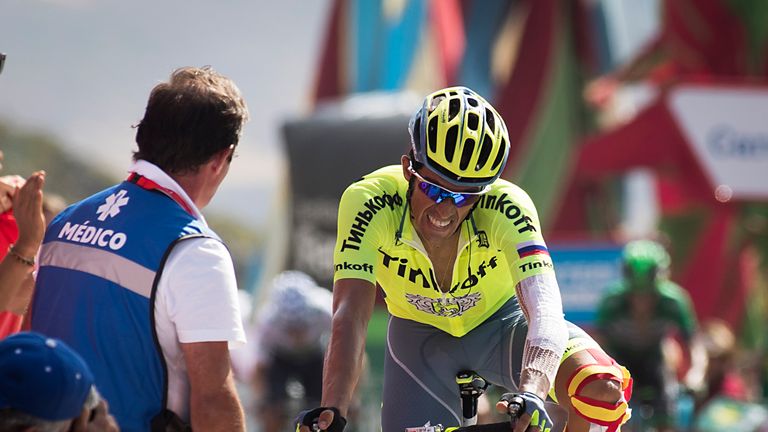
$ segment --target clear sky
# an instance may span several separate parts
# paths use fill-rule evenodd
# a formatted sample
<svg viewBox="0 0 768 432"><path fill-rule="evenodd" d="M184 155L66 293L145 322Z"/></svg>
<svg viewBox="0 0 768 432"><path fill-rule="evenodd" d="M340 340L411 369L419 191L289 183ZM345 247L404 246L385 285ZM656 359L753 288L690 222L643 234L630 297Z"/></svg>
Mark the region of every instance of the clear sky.
<svg viewBox="0 0 768 432"><path fill-rule="evenodd" d="M244 139L229 175L211 206L217 213L224 210L245 221L260 225L276 195L275 190L284 170L279 126L285 118L306 113L328 12L329 0L224 0L215 2L198 0L3 0L0 4L0 51L9 55L0 81L0 116L26 128L48 132L59 138L70 152L103 167L117 179L123 177L135 146L133 125L141 118L149 91L155 84L166 79L175 67L209 65L235 80L246 98L252 118L244 133Z"/></svg>

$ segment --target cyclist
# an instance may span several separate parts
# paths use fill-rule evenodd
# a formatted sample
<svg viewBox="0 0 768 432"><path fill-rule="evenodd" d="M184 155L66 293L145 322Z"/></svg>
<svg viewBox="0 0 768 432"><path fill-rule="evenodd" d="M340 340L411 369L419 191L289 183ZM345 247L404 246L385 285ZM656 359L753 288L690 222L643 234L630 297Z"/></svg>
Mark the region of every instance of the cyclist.
<svg viewBox="0 0 768 432"><path fill-rule="evenodd" d="M254 371L251 379L256 397L256 413L263 431L283 430L287 420L286 403L288 399L287 386L290 380L300 383L304 391L304 400L311 404L319 404L321 394L323 359L331 328L332 296L329 290L318 286L310 276L300 271L285 271L274 278L269 298L260 310L253 334L256 358Z"/></svg>
<svg viewBox="0 0 768 432"><path fill-rule="evenodd" d="M664 347L674 331L679 334L687 350L689 359L695 359L699 356L689 354L697 324L690 297L681 287L668 279L671 258L662 245L651 240L637 240L628 243L624 248L622 256L623 278L608 289L598 308L596 326L608 352L632 371L635 389L635 397L638 402L652 409L653 413L646 421L661 431L670 431L675 429L675 402L677 398L678 382L675 374L665 358Z"/></svg>
<svg viewBox="0 0 768 432"><path fill-rule="evenodd" d="M503 396L496 409L506 410L509 398L520 397L526 410L514 430L523 432L530 423L531 429L548 430L552 424L542 401L553 386L553 395L569 410L571 431L616 430L625 419L630 378L582 331L564 320L558 285L533 203L522 189L500 178L509 153L508 134L500 114L476 92L464 87L450 87L428 95L410 122L411 148L398 165L381 168L348 187L341 199L334 262L334 316L324 375L322 406L300 413L296 430L307 432L315 419L322 430L342 431L353 390L361 369L367 324L372 313L377 285L382 289L391 316L388 327L383 390L382 431L398 432L430 422L456 426L461 416L455 378L459 370L474 370L492 383L515 391Z"/></svg>

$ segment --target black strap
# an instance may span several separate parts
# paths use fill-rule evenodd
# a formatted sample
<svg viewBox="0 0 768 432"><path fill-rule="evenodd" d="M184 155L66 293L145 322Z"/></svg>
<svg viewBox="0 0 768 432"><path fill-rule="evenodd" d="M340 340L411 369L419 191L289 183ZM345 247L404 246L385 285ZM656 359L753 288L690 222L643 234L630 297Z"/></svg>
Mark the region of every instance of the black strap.
<svg viewBox="0 0 768 432"><path fill-rule="evenodd" d="M170 410L164 409L151 420L151 432L192 432L191 426L183 421L177 414Z"/></svg>
<svg viewBox="0 0 768 432"><path fill-rule="evenodd" d="M204 234L193 234L176 238L167 248L160 262L152 287L149 305L149 310L150 324L155 347L161 363L163 372L163 392L162 409L151 421L151 432L163 432L192 431L191 426L187 425L177 414L167 408L168 386L168 371L167 366L157 332L155 316L154 312L158 285L164 269L167 260L173 248L182 241L197 238L213 238Z"/></svg>

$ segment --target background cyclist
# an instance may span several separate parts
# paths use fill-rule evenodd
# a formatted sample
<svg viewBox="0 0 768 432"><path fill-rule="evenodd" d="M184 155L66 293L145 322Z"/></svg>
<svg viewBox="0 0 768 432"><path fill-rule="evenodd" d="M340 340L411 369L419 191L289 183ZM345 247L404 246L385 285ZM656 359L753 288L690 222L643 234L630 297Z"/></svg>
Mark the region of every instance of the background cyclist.
<svg viewBox="0 0 768 432"><path fill-rule="evenodd" d="M686 378L686 384L694 388L699 386L703 365L698 362L700 355L691 353L697 323L692 303L686 291L669 279L670 256L661 244L648 240L637 240L628 243L624 248L622 256L623 278L608 289L598 308L596 322L601 341L608 352L632 371L634 382L634 399L641 405L652 408L652 416L645 412L645 422L663 432L675 430L676 401L678 394L678 382L675 369L670 363L669 348L673 336L677 335L687 353L686 357L695 363ZM636 418L641 413L635 411Z"/></svg>
<svg viewBox="0 0 768 432"><path fill-rule="evenodd" d="M287 386L291 380L301 385L304 400L309 404L319 404L321 395L323 358L330 333L332 298L330 291L317 285L309 275L299 271L286 271L273 278L269 299L258 311L254 331L248 333L253 337L252 348L255 354L255 364L251 379L254 391L256 416L263 431L273 431L284 430L289 416L285 409L288 398Z"/></svg>
<svg viewBox="0 0 768 432"><path fill-rule="evenodd" d="M614 431L626 418L629 377L625 370L611 360L587 334L564 320L560 293L533 202L521 188L499 178L507 161L509 142L506 126L496 110L474 91L463 87L446 88L429 95L410 121L411 149L399 164L378 169L347 188L340 201L334 277L334 316L323 381L322 406L299 414L300 431L308 432L314 419L323 430L341 431L362 366L367 325L373 309L377 285L382 288L391 317L388 328L384 373L382 431L398 432L430 422L452 427L460 422L459 401L454 375L462 369L474 370L493 383L516 391L501 398L519 397L525 404L525 412L514 431L547 430L552 423L542 404L553 384L559 401L570 411L569 431ZM508 402L501 401L497 408L504 410Z"/></svg>

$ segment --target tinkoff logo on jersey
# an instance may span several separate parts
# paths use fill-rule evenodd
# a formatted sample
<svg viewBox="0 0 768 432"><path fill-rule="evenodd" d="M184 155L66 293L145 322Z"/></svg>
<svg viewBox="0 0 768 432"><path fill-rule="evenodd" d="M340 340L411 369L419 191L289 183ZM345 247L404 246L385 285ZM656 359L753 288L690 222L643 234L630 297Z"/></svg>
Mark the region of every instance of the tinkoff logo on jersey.
<svg viewBox="0 0 768 432"><path fill-rule="evenodd" d="M461 316L470 309L478 304L482 294L478 292L466 295L466 296L438 299L422 296L415 294L406 293L406 300L420 311L441 317L452 318Z"/></svg>
<svg viewBox="0 0 768 432"><path fill-rule="evenodd" d="M335 271L345 270L364 271L369 273L373 273L373 265L367 263L361 264L344 262L335 265Z"/></svg>
<svg viewBox="0 0 768 432"><path fill-rule="evenodd" d="M381 247L377 250L382 254L382 265L387 269L395 270L398 277L405 279L414 284L420 283L423 288L430 288L439 291L438 283L436 282L433 270L429 268L426 274L421 268L409 265L407 257L401 257L390 255ZM465 279L458 282L448 291L452 293L459 289L469 289L478 284L482 278L488 275L490 271L499 267L499 262L497 256L493 256L486 260L482 260L478 265L476 272L469 273Z"/></svg>
<svg viewBox="0 0 768 432"><path fill-rule="evenodd" d="M499 196L492 194L487 194L480 197L475 207L495 210L504 215L513 222L518 229L519 234L529 231L537 232L536 228L532 223L532 219L524 213L519 206L515 205L513 201L508 198L507 192Z"/></svg>
<svg viewBox="0 0 768 432"><path fill-rule="evenodd" d="M394 210L395 206L402 206L403 200L399 193L392 194L385 193L372 198L363 203L364 208L357 212L349 231L348 237L342 241L340 251L343 252L347 249L359 250L366 232L368 226L376 214L381 210L387 208Z"/></svg>

